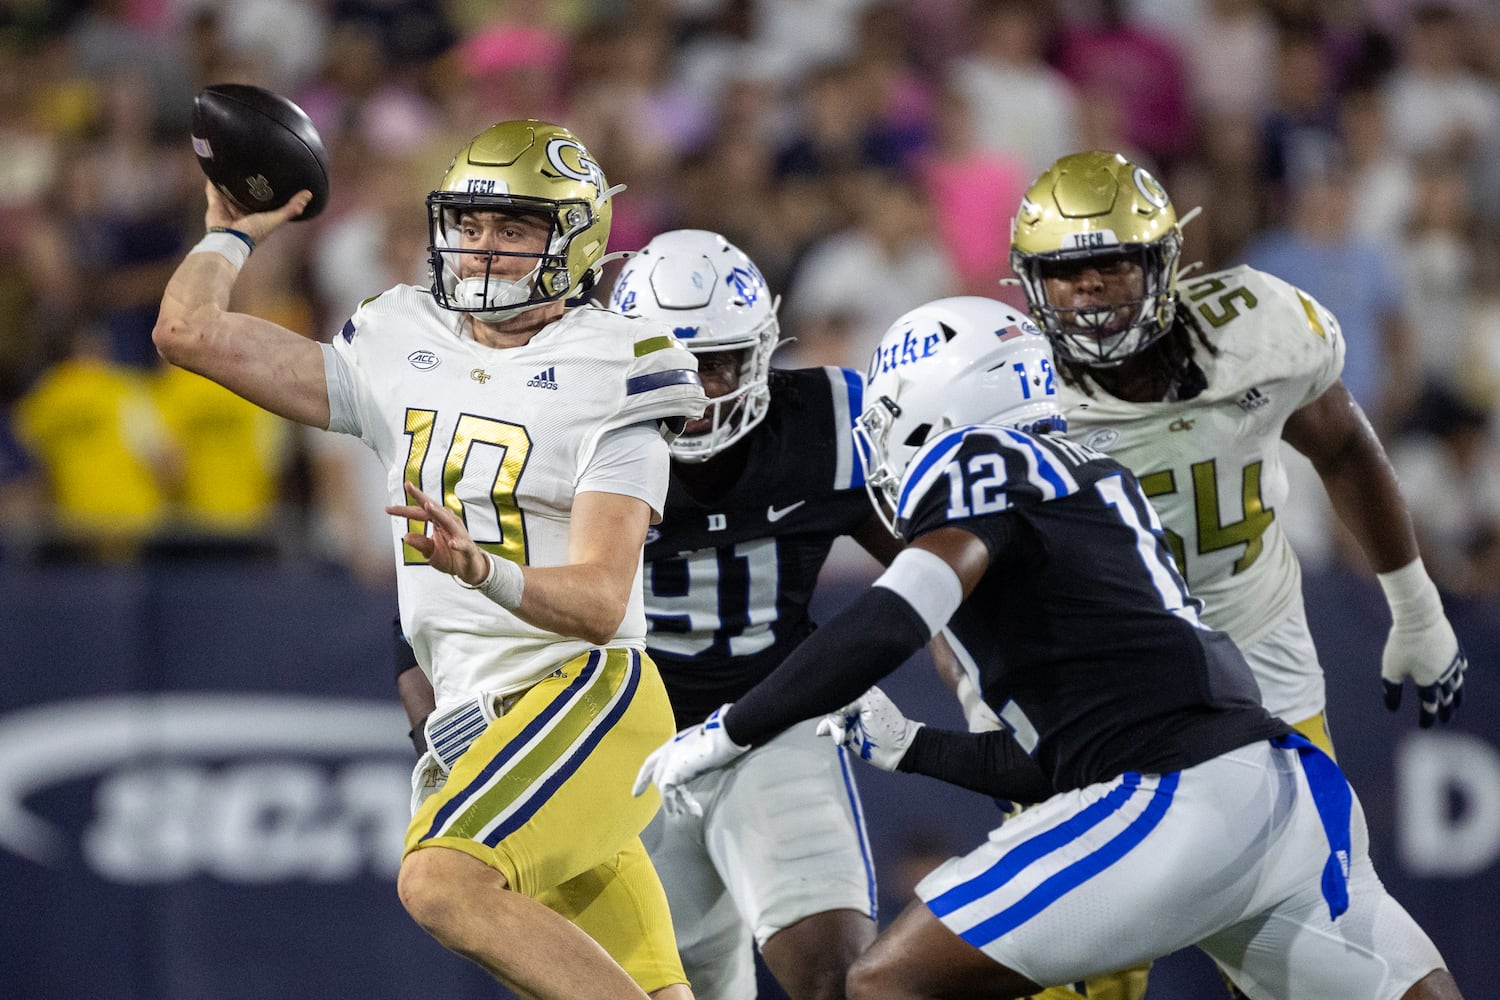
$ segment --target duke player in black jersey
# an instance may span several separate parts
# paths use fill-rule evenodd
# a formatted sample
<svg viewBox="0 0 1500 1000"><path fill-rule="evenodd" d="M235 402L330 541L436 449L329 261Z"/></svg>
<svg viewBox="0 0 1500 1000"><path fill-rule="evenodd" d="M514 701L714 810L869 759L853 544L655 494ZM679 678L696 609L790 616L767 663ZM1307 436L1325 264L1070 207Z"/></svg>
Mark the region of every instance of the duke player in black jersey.
<svg viewBox="0 0 1500 1000"><path fill-rule="evenodd" d="M1460 995L1432 942L1382 886L1371 865L1363 810L1332 758L1262 707L1249 666L1229 637L1206 627L1174 564L1157 517L1127 468L1064 437L1049 346L1029 319L995 301L962 297L931 303L904 316L888 331L873 360L858 430L876 505L908 544L873 587L806 641L766 681L657 750L642 769L635 790L657 784L667 810L684 809L683 783L730 763L795 721L828 711L830 734L877 765L936 776L990 794L1039 804L1000 826L973 852L946 862L919 884L913 904L850 970L850 997L1023 996L1198 945L1251 997L1333 1000L1452 1000ZM857 697L946 625L966 648L979 692L1007 728L984 734L941 732L905 719L876 689Z"/></svg>
<svg viewBox="0 0 1500 1000"><path fill-rule="evenodd" d="M710 405L673 443L670 484L662 521L647 534L644 574L649 650L661 669L680 728L691 726L720 704L738 698L770 673L813 629L807 606L834 539L851 534L885 564L900 546L869 508L851 429L861 407L862 378L840 367L774 371L769 364L779 336L775 302L754 262L717 233L682 229L660 235L628 261L613 289L612 309L665 321L695 357ZM688 784L695 809L657 816L642 838L664 880L683 963L699 1000L753 1000L756 994L752 941L793 1000L842 997L847 967L875 938L875 882L857 793L844 751L818 739L810 722L777 736L726 769Z"/></svg>

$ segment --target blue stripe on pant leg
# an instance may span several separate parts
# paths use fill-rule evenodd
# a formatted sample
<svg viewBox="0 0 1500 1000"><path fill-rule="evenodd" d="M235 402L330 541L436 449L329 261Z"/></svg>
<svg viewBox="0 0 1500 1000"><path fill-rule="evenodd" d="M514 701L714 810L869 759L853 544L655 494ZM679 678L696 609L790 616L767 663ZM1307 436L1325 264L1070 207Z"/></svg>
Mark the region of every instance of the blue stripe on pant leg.
<svg viewBox="0 0 1500 1000"><path fill-rule="evenodd" d="M529 820L562 784L578 770L597 746L623 716L632 703L641 679L641 670L638 651L631 650L625 683L621 694L609 712L599 719L560 767L553 774L528 791L528 801L482 840L489 846L494 847Z"/></svg>
<svg viewBox="0 0 1500 1000"><path fill-rule="evenodd" d="M868 914L872 920L878 918L877 885L865 829L860 798L852 775L849 769L848 759L844 749L841 745L836 748L844 785L853 816L856 834L867 880L870 909Z"/></svg>
<svg viewBox="0 0 1500 1000"><path fill-rule="evenodd" d="M927 905L937 917L943 917L995 890L1006 883L1035 861L1081 837L1121 808L1134 793L1141 781L1141 774L1129 772L1122 777L1121 783L1102 798L1059 825L1049 828L1015 847L984 872L928 901Z"/></svg>
<svg viewBox="0 0 1500 1000"><path fill-rule="evenodd" d="M471 791L480 789L544 728L591 682L603 661L603 650L596 649L590 654L590 658L575 680L494 757L473 781L438 810L431 825L422 839L428 839L438 835L453 815L467 807L466 802Z"/></svg>
<svg viewBox="0 0 1500 1000"><path fill-rule="evenodd" d="M1126 855L1156 828L1171 804L1181 773L1172 772L1162 776L1150 802L1138 817L1101 848L1051 876L1013 905L959 935L970 944L981 948L1014 929L1075 888L1107 869Z"/></svg>

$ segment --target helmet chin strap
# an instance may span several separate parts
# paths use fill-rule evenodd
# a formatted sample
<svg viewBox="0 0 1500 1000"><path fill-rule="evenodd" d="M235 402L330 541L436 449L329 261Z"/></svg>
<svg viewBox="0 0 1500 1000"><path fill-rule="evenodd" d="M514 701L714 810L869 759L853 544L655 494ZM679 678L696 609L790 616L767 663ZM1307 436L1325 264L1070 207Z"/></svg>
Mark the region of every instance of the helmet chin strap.
<svg viewBox="0 0 1500 1000"><path fill-rule="evenodd" d="M505 279L492 276L479 276L461 279L455 282L452 299L466 310L487 307L485 311L473 313L477 319L486 322L497 322L511 317L542 303L531 302L531 293L543 261L539 259L530 271L516 279Z"/></svg>

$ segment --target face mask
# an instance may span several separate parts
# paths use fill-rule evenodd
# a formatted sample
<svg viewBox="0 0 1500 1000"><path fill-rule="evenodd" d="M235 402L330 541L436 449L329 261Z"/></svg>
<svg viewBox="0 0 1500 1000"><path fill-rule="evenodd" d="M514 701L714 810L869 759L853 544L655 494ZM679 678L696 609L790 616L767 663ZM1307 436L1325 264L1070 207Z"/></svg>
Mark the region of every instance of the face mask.
<svg viewBox="0 0 1500 1000"><path fill-rule="evenodd" d="M493 276L477 276L457 281L451 296L455 304L466 309L484 308L488 311L474 312L477 319L492 323L511 317L537 304L528 302L542 263L539 259L531 270L521 277L509 280Z"/></svg>

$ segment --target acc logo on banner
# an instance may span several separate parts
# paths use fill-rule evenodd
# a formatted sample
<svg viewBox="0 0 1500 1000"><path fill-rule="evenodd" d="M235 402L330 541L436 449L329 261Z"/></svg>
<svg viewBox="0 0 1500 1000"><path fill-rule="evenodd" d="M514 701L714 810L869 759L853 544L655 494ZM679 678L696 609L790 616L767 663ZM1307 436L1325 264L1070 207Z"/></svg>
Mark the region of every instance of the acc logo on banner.
<svg viewBox="0 0 1500 1000"><path fill-rule="evenodd" d="M384 702L258 694L167 693L55 702L0 716L0 849L47 867L69 867L79 858L100 878L126 884L160 883L199 875L256 884L299 879L330 882L365 876L394 877L409 816L410 751L399 735L408 727L400 707ZM49 790L84 781L95 782L91 813L61 819L42 815L36 806Z"/></svg>

